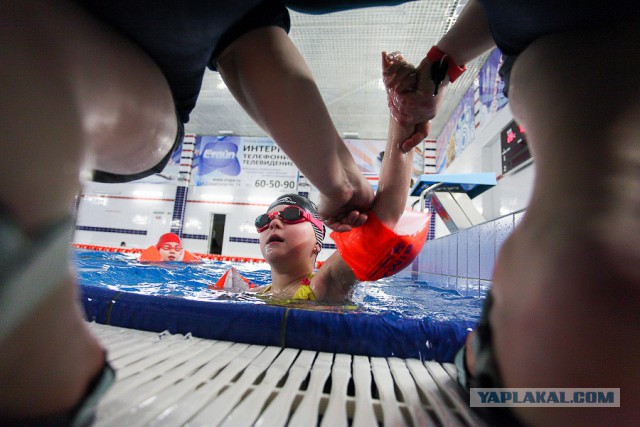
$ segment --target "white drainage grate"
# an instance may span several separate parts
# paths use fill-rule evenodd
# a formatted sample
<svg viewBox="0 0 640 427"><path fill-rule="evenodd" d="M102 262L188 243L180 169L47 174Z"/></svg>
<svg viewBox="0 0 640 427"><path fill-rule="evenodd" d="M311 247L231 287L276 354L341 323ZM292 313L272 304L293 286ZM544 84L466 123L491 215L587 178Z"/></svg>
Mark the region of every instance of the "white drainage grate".
<svg viewBox="0 0 640 427"><path fill-rule="evenodd" d="M455 381L454 365L408 359L367 357L200 339L189 336L154 333L90 323L91 328L108 350L109 359L117 372L117 380L99 404L94 426L263 426L375 426L476 426L484 424L468 407L468 401Z"/></svg>

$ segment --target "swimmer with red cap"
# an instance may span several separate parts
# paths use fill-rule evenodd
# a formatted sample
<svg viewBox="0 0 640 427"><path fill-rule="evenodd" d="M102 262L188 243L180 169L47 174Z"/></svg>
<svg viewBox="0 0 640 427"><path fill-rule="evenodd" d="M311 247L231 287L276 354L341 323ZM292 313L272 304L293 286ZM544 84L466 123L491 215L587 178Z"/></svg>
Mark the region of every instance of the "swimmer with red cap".
<svg viewBox="0 0 640 427"><path fill-rule="evenodd" d="M173 233L166 233L161 236L155 246L151 246L142 253L140 257L140 261L145 262L170 262L174 261L185 262L200 262L201 260L197 257L184 249L180 237Z"/></svg>

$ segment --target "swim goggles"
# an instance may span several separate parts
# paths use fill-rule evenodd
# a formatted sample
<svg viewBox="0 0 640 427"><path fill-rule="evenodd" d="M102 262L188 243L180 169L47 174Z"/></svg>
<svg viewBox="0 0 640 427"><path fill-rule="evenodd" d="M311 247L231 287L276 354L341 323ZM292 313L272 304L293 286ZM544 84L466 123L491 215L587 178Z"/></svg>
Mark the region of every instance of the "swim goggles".
<svg viewBox="0 0 640 427"><path fill-rule="evenodd" d="M282 210L271 213L266 213L258 216L255 221L255 225L258 233L260 233L267 229L270 223L273 219L278 218L286 224L294 224L306 221L310 222L322 231L323 223L307 212L296 206L290 206Z"/></svg>
<svg viewBox="0 0 640 427"><path fill-rule="evenodd" d="M183 249L181 245L177 245L173 246L169 244L165 244L158 249L161 249L167 251L173 250L177 252L179 252Z"/></svg>

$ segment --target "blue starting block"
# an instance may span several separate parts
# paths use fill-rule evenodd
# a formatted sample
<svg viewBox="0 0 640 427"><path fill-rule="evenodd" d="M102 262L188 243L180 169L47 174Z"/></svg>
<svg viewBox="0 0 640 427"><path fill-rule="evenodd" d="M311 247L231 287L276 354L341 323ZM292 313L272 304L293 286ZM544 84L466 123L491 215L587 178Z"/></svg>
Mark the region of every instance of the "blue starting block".
<svg viewBox="0 0 640 427"><path fill-rule="evenodd" d="M411 190L410 195L416 197L420 197L420 205L423 209L425 200L429 200L431 207L441 218L451 233L485 222L486 220L470 200L496 185L496 173L474 173L472 174L422 174Z"/></svg>

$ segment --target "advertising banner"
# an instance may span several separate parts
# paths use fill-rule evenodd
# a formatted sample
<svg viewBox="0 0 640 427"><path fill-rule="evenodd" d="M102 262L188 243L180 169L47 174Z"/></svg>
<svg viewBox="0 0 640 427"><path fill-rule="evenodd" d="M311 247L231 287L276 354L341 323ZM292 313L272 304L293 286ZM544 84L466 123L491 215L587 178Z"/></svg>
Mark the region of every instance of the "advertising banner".
<svg viewBox="0 0 640 427"><path fill-rule="evenodd" d="M296 191L298 174L298 169L280 148L269 138L226 136L197 136L196 141L196 150L192 175L193 185L200 186L204 185L222 187L229 189L257 189L272 190L277 194Z"/></svg>
<svg viewBox="0 0 640 427"><path fill-rule="evenodd" d="M300 192L307 193L311 196L317 192L283 151L270 138L229 136L197 136L196 140L192 174L192 186L215 186L222 192L230 194L239 192L244 194L257 193L268 198L270 194L277 195L289 192ZM345 142L357 165L373 187L377 187L386 141L352 139Z"/></svg>
<svg viewBox="0 0 640 427"><path fill-rule="evenodd" d="M492 52L484 65L480 70L478 74L479 91L478 110L476 113L476 128L480 129L488 122L493 115L507 104L508 100L503 94L504 84L503 80L499 75L499 69L504 61L500 50L496 48Z"/></svg>
<svg viewBox="0 0 640 427"><path fill-rule="evenodd" d="M474 90L472 86L465 94L460 103L454 111L436 141L436 172L439 173L453 161L471 142L475 136L475 123L473 103L473 94Z"/></svg>

